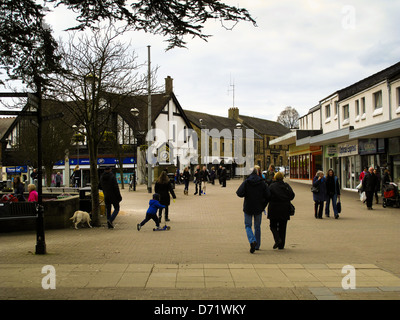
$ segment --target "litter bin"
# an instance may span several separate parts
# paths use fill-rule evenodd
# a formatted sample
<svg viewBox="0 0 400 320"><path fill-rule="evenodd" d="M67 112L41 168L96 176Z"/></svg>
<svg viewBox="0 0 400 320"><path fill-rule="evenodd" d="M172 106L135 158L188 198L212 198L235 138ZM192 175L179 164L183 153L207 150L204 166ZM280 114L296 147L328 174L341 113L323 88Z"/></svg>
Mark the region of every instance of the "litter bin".
<svg viewBox="0 0 400 320"><path fill-rule="evenodd" d="M81 211L85 211L89 213L91 213L92 209L91 196L91 187L85 187L79 189L79 208Z"/></svg>
<svg viewBox="0 0 400 320"><path fill-rule="evenodd" d="M172 188L175 189L175 174L173 173L168 173L167 175L171 184Z"/></svg>

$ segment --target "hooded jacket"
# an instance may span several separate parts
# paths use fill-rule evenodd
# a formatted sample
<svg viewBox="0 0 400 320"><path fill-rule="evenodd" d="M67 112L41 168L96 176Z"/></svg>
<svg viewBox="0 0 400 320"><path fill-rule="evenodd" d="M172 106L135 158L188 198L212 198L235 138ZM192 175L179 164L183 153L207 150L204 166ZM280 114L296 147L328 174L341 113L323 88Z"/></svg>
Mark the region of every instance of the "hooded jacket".
<svg viewBox="0 0 400 320"><path fill-rule="evenodd" d="M157 214L158 209L165 208L165 206L160 204L159 201L153 199L149 201L149 207L146 213L149 214Z"/></svg>
<svg viewBox="0 0 400 320"><path fill-rule="evenodd" d="M236 192L237 195L242 198L244 197L243 209L244 213L251 215L257 215L261 214L267 205L270 198L270 190L261 177L254 173L252 173L240 186Z"/></svg>
<svg viewBox="0 0 400 320"><path fill-rule="evenodd" d="M103 189L105 202L115 203L119 203L122 199L117 181L114 175L111 171L109 172L105 171L102 175L100 179L100 188L102 191Z"/></svg>

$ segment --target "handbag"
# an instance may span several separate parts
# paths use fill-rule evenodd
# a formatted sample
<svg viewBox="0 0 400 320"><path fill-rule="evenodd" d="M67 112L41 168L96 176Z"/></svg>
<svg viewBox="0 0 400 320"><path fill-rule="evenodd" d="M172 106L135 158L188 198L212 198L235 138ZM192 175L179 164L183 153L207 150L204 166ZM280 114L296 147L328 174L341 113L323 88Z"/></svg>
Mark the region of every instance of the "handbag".
<svg viewBox="0 0 400 320"><path fill-rule="evenodd" d="M337 212L340 213L341 213L341 209L342 209L340 200L339 200L336 205L337 209Z"/></svg>
<svg viewBox="0 0 400 320"><path fill-rule="evenodd" d="M290 205L290 213L289 211L290 216L294 216L295 212L295 208L293 204L291 202L289 203Z"/></svg>
<svg viewBox="0 0 400 320"><path fill-rule="evenodd" d="M311 188L311 192L315 193L319 193L319 187L312 186Z"/></svg>

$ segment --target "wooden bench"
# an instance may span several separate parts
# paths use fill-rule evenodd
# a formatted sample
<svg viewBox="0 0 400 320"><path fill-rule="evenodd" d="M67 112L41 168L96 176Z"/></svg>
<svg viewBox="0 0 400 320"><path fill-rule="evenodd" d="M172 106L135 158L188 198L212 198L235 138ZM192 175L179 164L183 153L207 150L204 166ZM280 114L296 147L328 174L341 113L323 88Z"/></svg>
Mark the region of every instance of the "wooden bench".
<svg viewBox="0 0 400 320"><path fill-rule="evenodd" d="M38 217L37 206L36 202L14 202L12 203L0 203L0 220L4 220L25 219L34 219Z"/></svg>

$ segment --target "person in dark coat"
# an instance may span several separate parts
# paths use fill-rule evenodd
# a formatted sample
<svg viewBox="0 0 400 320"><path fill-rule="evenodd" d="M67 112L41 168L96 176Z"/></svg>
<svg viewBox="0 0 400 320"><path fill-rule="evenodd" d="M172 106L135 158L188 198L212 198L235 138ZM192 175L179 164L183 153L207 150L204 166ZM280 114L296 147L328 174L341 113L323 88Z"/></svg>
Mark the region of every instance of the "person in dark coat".
<svg viewBox="0 0 400 320"><path fill-rule="evenodd" d="M165 206L165 221L170 221L169 216L170 194L172 195L173 199L177 199L173 189L168 177L165 171L162 171L155 185L155 193L158 193L160 196L160 204ZM161 223L162 215L162 210L164 209L160 209L159 212L159 220Z"/></svg>
<svg viewBox="0 0 400 320"><path fill-rule="evenodd" d="M362 190L365 191L366 195L366 201L368 210L372 210L372 206L374 193L378 183L378 180L376 176L373 171L374 171L373 167L370 167L368 171L365 175L362 182Z"/></svg>
<svg viewBox="0 0 400 320"><path fill-rule="evenodd" d="M197 195L198 192L200 197L202 194L202 188L201 190L202 184L202 177L203 175L202 170L201 170L199 165L198 164L194 173L195 191L194 195Z"/></svg>
<svg viewBox="0 0 400 320"><path fill-rule="evenodd" d="M222 167L221 172L221 181L222 187L226 187L227 174L226 169L225 167Z"/></svg>
<svg viewBox="0 0 400 320"><path fill-rule="evenodd" d="M286 236L287 221L290 220L290 216L291 206L290 201L294 199L295 195L290 185L283 181L284 176L281 172L277 172L274 177L274 181L270 185L271 198L268 207L268 216L267 216L270 221L270 229L273 235L275 243L273 246L273 249L279 248L280 249L284 249Z"/></svg>
<svg viewBox="0 0 400 320"><path fill-rule="evenodd" d="M268 187L263 180L263 179L259 177L256 167L246 180L241 184L236 193L239 197L244 198L243 209L244 212L245 228L248 240L250 244L250 252L252 253L260 248L261 240L261 229L262 213L267 205L270 198L270 192ZM252 226L253 218L254 220L254 228L255 232L253 234Z"/></svg>
<svg viewBox="0 0 400 320"><path fill-rule="evenodd" d="M326 179L323 172L319 170L313 180L313 186L318 188L319 190L318 192L314 192L313 195L314 204L315 218L317 218L322 219L322 215L324 206L324 201L326 201Z"/></svg>
<svg viewBox="0 0 400 320"><path fill-rule="evenodd" d="M188 191L190 179L190 176L189 167L185 167L185 168L182 175L183 176L183 180L185 185L184 190L184 194L187 195L188 195Z"/></svg>
<svg viewBox="0 0 400 320"><path fill-rule="evenodd" d="M110 229L114 228L113 223L119 212L120 208L119 204L122 200L122 198L116 178L112 171L110 167L106 167L103 174L101 175L99 189L103 190L106 210L108 228ZM111 215L111 206L115 209Z"/></svg>
<svg viewBox="0 0 400 320"><path fill-rule="evenodd" d="M24 194L24 185L21 181L21 180L20 176L16 176L14 179L13 183L14 191L14 195L21 203L21 201L25 201Z"/></svg>
<svg viewBox="0 0 400 320"><path fill-rule="evenodd" d="M330 216L330 202L332 199L332 203L334 214L335 219L338 219L339 215L337 208L337 202L338 198L340 201L340 186L338 177L335 175L333 169L329 169L327 174L326 181L326 190L327 192L326 197L325 216L328 217Z"/></svg>

